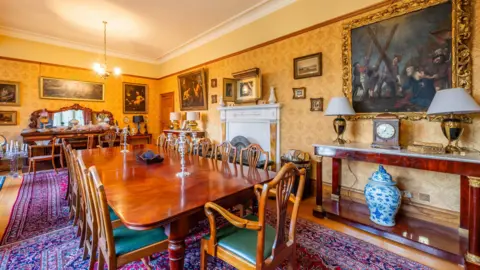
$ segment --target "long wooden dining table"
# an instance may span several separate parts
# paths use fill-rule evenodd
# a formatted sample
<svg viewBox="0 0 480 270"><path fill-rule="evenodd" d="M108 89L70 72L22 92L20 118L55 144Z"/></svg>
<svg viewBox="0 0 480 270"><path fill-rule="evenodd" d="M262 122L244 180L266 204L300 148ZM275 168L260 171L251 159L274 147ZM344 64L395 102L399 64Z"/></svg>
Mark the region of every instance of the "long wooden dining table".
<svg viewBox="0 0 480 270"><path fill-rule="evenodd" d="M230 207L247 202L253 198L253 185L268 182L274 178L277 173L258 169L251 169L247 167L192 155L185 155L186 171L190 172L189 176L182 178L175 176L181 170L179 153L171 150L165 150L153 145L129 146L129 153L121 153L121 147L91 149L78 151L78 156L82 158L87 167L95 166L98 172L105 189L108 203L127 228L135 230L146 230L161 226L165 228L169 243L168 247L170 269L183 269L185 253L185 240L190 230L197 225L200 220L204 218L204 204L213 201L224 207ZM149 165L137 160L137 156L146 151L150 150L163 156L163 162Z"/></svg>

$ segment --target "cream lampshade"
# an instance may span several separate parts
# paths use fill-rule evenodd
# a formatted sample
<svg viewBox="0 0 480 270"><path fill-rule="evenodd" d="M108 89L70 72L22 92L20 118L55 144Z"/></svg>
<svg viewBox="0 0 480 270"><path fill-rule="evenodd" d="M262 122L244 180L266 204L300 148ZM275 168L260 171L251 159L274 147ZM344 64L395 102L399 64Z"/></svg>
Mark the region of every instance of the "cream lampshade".
<svg viewBox="0 0 480 270"><path fill-rule="evenodd" d="M334 130L337 134L337 138L334 142L341 144L345 144L346 141L343 139L343 135L346 129L346 120L341 116L351 115L355 115L355 112L351 105L349 101L346 97L333 97L330 101L326 110L325 113L326 116L337 116L333 121Z"/></svg>
<svg viewBox="0 0 480 270"><path fill-rule="evenodd" d="M181 113L179 112L171 112L170 115L170 119L172 123L173 127L171 127L175 130L176 130L180 129L179 122L180 119L181 121Z"/></svg>
<svg viewBox="0 0 480 270"><path fill-rule="evenodd" d="M200 119L200 113L198 112L187 112L187 113L186 117L188 122L189 128L192 131L197 131L198 129L198 125L196 121Z"/></svg>
<svg viewBox="0 0 480 270"><path fill-rule="evenodd" d="M441 125L442 131L444 135L448 140L448 144L445 148L446 153L459 153L460 149L457 145L453 145L452 143L458 141L463 132L462 121L461 119L455 117L454 115L468 114L480 112L480 107L472 97L471 95L466 92L463 88L455 88L451 89L447 89L436 92L436 93L427 111L427 115L444 115Z"/></svg>

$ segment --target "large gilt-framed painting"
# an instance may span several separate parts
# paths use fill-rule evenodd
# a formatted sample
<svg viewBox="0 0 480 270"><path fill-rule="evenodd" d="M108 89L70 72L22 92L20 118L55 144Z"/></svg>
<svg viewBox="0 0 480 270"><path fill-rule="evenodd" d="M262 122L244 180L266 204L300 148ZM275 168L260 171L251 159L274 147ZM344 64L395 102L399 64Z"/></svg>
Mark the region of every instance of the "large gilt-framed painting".
<svg viewBox="0 0 480 270"><path fill-rule="evenodd" d="M343 32L343 90L345 95L351 99L353 107L357 114L353 119L372 118L378 114L387 112L396 114L403 119L418 120L426 118L426 112L436 92L453 87L461 87L471 92L471 61L469 44L471 25L471 5L469 1L451 0L401 0L384 9L344 24Z"/></svg>
<svg viewBox="0 0 480 270"><path fill-rule="evenodd" d="M199 110L208 110L208 100L205 77L205 69L200 69L198 70L184 74L178 76L178 82L180 106L180 111Z"/></svg>
<svg viewBox="0 0 480 270"><path fill-rule="evenodd" d="M142 84L131 83L123 82L123 111L125 114L132 113L140 114L144 114L148 113L148 85Z"/></svg>
<svg viewBox="0 0 480 270"><path fill-rule="evenodd" d="M86 101L104 101L104 83L71 80L55 78L40 77L40 98L47 99L79 100Z"/></svg>
<svg viewBox="0 0 480 270"><path fill-rule="evenodd" d="M20 104L20 82L0 81L0 105L11 106L19 106Z"/></svg>

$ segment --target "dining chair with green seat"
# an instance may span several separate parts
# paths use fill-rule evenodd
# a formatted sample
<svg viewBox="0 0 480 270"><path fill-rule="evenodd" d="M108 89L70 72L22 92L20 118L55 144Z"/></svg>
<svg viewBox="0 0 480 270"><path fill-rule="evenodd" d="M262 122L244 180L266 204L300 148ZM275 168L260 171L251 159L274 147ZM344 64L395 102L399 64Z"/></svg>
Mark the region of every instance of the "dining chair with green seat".
<svg viewBox="0 0 480 270"><path fill-rule="evenodd" d="M159 146L161 148L166 148L167 146L167 138L165 134L163 133L161 134L157 137L157 146Z"/></svg>
<svg viewBox="0 0 480 270"><path fill-rule="evenodd" d="M55 157L60 159L61 168L64 168L63 159L63 152L61 146L58 154L55 153L56 148L59 146L56 142L57 142L57 138L55 136L50 142L50 144L46 145L29 145L29 159L28 157L29 167L28 172L29 174L33 168L33 176L35 179L37 168L36 166L38 162L51 161L54 170L57 175L58 172L55 163ZM51 154L37 155L39 156L34 155L34 150L39 149L47 150L46 149L51 147Z"/></svg>
<svg viewBox="0 0 480 270"><path fill-rule="evenodd" d="M89 265L89 270L94 269L94 265L97 260L96 258L98 243L98 223L97 218L94 212L94 203L92 198L93 194L92 185L92 181L87 169L82 159L74 153L73 157L75 160L73 161L74 167L77 172L78 178L78 182L83 186L85 202L84 213L84 231L81 236L81 244L84 249L83 259L90 258ZM119 218L115 214L109 206L109 215L112 222L112 227L115 228L121 226L122 224Z"/></svg>
<svg viewBox="0 0 480 270"><path fill-rule="evenodd" d="M236 162L237 150L229 141L225 141L214 147L214 151L213 158L220 158L220 160L234 163Z"/></svg>
<svg viewBox="0 0 480 270"><path fill-rule="evenodd" d="M216 257L239 269L274 269L279 266L287 259L289 269L296 269L296 222L305 182L305 169L298 170L292 162L283 166L275 178L267 184L255 186L255 192L259 202L259 216L249 215L244 218L239 217L211 201L205 205L205 210L210 226L210 233L201 239L201 269L206 269L208 255ZM266 221L266 205L270 191L274 191L276 199L276 227L269 225ZM224 217L230 224L217 230L214 211ZM293 204L288 231L288 236L286 231L287 219L287 205L290 200ZM296 175L300 176L299 185L296 195L291 194Z"/></svg>
<svg viewBox="0 0 480 270"><path fill-rule="evenodd" d="M78 175L73 164L72 159L73 151L69 143L65 148L65 156L67 161L67 165L69 169L69 189L70 213L69 218L72 219L73 217L73 226L79 225L77 233L79 236L81 233L82 225L80 220L81 220L82 211L81 210L82 207L78 179Z"/></svg>
<svg viewBox="0 0 480 270"><path fill-rule="evenodd" d="M98 269L103 269L105 262L108 264L108 269L114 269L127 263L141 259L149 270L151 268L148 264L150 255L159 252L167 251L168 247L168 238L163 228L157 228L143 231L131 230L123 225L114 229L110 220L109 209L103 184L101 182L95 166L89 167L89 173L93 181L92 183L95 190L94 198L95 212L99 222L98 247Z"/></svg>
<svg viewBox="0 0 480 270"><path fill-rule="evenodd" d="M116 141L116 137L117 135L115 130L107 130L105 133L101 134L98 135L98 146L99 148L103 148L105 145L105 144L109 145L106 147L114 147L115 141Z"/></svg>
<svg viewBox="0 0 480 270"><path fill-rule="evenodd" d="M67 200L69 207L71 207L71 186L72 182L71 180L73 172L72 170L74 165L70 164L70 159L68 155L67 157L67 148L68 144L66 140L64 139L62 139L61 144L62 150L64 154L66 162L68 173L68 177L67 188L65 196L66 201Z"/></svg>
<svg viewBox="0 0 480 270"><path fill-rule="evenodd" d="M269 161L269 152L264 150L263 149L259 144L250 144L250 145L240 150L240 156L239 161L241 165L246 165L253 168L256 168L259 164L261 157L264 156L264 159L261 160L265 162L263 169L267 170L268 165Z"/></svg>

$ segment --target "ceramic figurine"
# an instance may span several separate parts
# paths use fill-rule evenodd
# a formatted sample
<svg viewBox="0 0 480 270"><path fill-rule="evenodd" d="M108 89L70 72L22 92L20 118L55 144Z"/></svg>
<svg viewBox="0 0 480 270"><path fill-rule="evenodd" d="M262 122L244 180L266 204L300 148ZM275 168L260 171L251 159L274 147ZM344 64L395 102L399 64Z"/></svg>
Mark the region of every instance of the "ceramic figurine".
<svg viewBox="0 0 480 270"><path fill-rule="evenodd" d="M268 100L269 104L275 104L276 102L275 91L275 87L271 86L273 87L270 87L270 95Z"/></svg>
<svg viewBox="0 0 480 270"><path fill-rule="evenodd" d="M372 174L365 188L364 192L370 213L370 220L379 225L391 227L395 225L395 217L401 205L401 193L392 179L392 175L388 174L382 165L380 165L378 170Z"/></svg>
<svg viewBox="0 0 480 270"><path fill-rule="evenodd" d="M219 105L222 107L226 106L225 105L225 103L222 96L220 96Z"/></svg>

